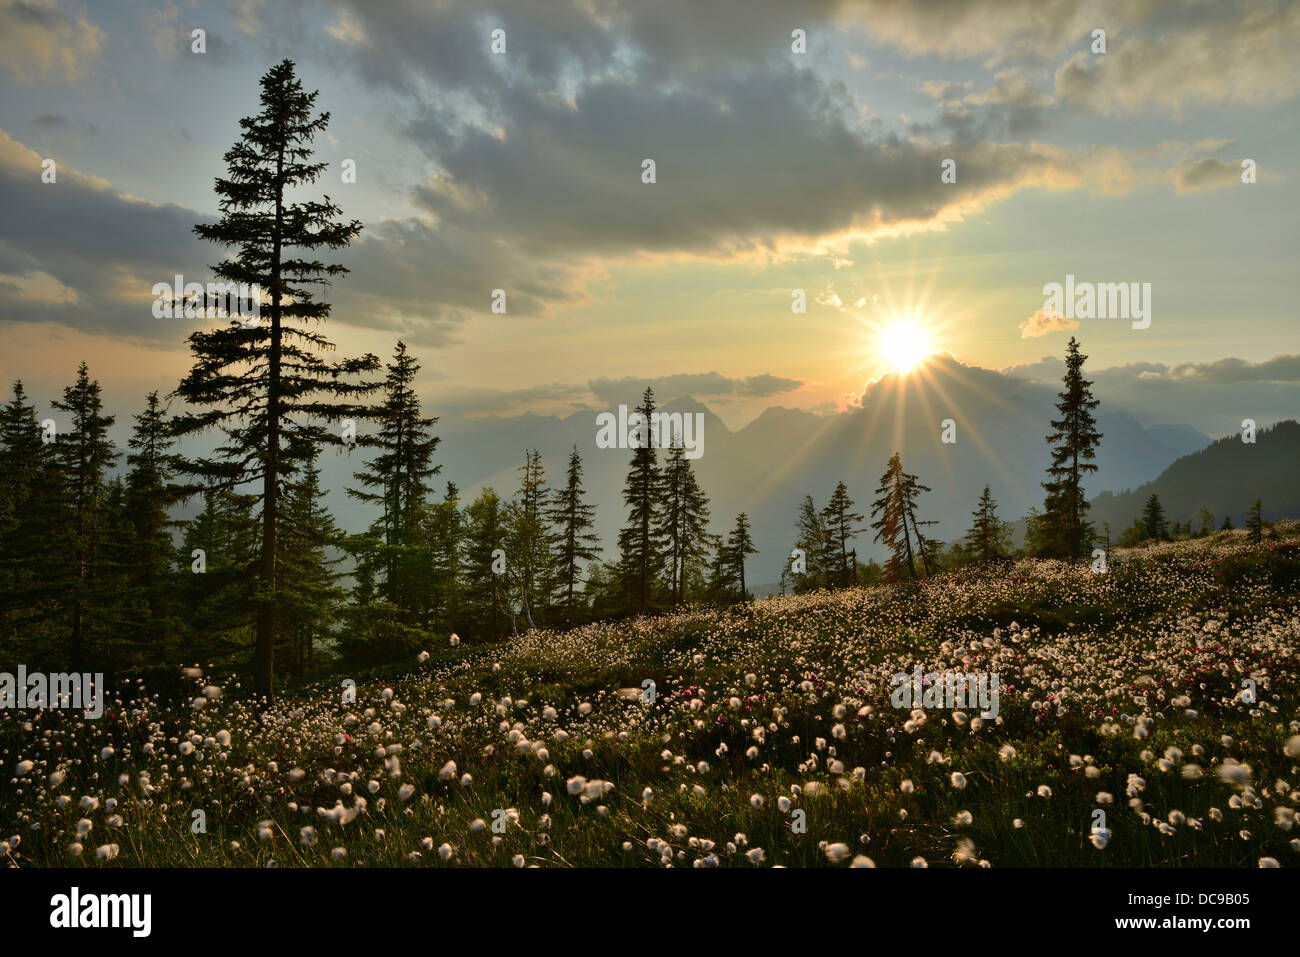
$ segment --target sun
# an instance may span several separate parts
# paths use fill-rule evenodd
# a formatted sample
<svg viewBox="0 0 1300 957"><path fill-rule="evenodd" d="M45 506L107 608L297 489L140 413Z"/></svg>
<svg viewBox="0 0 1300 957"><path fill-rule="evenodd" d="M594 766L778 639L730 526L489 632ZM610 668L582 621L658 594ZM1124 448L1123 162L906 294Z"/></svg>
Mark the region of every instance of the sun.
<svg viewBox="0 0 1300 957"><path fill-rule="evenodd" d="M904 374L909 372L919 364L933 351L929 334L926 329L913 320L900 320L883 328L880 333L880 349L887 364L895 371Z"/></svg>

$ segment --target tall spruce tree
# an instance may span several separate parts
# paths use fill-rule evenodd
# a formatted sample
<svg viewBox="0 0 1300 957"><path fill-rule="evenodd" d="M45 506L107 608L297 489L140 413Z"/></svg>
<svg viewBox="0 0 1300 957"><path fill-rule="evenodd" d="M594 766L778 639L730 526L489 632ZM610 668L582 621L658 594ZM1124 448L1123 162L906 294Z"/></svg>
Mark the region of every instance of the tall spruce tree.
<svg viewBox="0 0 1300 957"><path fill-rule="evenodd" d="M550 518L556 530L557 546L557 573L561 595L559 599L562 620L565 625L574 625L580 612L578 590L582 582L582 563L594 561L598 555L598 536L590 530L594 523L595 506L586 502L586 496L582 486L582 461L576 444L570 454L564 486L557 491L552 501Z"/></svg>
<svg viewBox="0 0 1300 957"><path fill-rule="evenodd" d="M1050 480L1041 484L1046 491L1043 518L1049 551L1059 558L1074 559L1086 554L1093 536L1092 525L1085 520L1089 506L1082 484L1083 475L1096 471L1095 454L1102 434L1096 430L1096 420L1093 412L1100 403L1090 393L1091 382L1083 377L1082 369L1087 357L1080 352L1078 340L1072 336L1067 347L1064 387L1055 405L1061 417L1051 421L1053 432L1045 438L1051 446L1052 461L1048 471Z"/></svg>
<svg viewBox="0 0 1300 957"><path fill-rule="evenodd" d="M507 580L510 556L493 554L500 548L504 553L506 533L503 508L496 492L488 487L471 503L466 512L468 534L465 552L466 605L470 625L482 636L494 641L503 635L507 620L510 616ZM503 570L497 560L503 558L506 564Z"/></svg>
<svg viewBox="0 0 1300 957"><path fill-rule="evenodd" d="M663 472L664 497L659 538L664 543L669 585L669 600L675 606L685 599L686 582L708 556L708 533L709 503L694 474L680 435L674 433Z"/></svg>
<svg viewBox="0 0 1300 957"><path fill-rule="evenodd" d="M280 574L277 604L277 640L282 651L287 653L290 673L300 677L315 665L317 648L329 637L346 594L337 583L341 574L334 569L342 559L332 554L340 539L340 532L323 504L319 470L314 455L304 463L298 475L287 486L283 527L280 542L282 551L278 563Z"/></svg>
<svg viewBox="0 0 1300 957"><path fill-rule="evenodd" d="M425 513L424 534L431 561L432 584L429 608L430 617L425 626L430 631L455 632L460 614L464 588L462 578L463 555L465 538L465 519L459 505L459 491L454 483L448 482L443 500L430 507Z"/></svg>
<svg viewBox="0 0 1300 957"><path fill-rule="evenodd" d="M535 629L538 621L548 614L558 579L555 554L556 540L549 521L550 491L546 485L540 451L527 451L525 464L518 469L522 473L521 484L515 499L507 510L507 549L510 576L521 610L530 630Z"/></svg>
<svg viewBox="0 0 1300 957"><path fill-rule="evenodd" d="M623 493L623 501L629 509L627 523L619 533L620 577L625 597L634 612L644 613L650 610L654 601L658 574L662 566L663 549L659 531L662 526L660 515L663 498L663 479L658 460L652 425L655 408L653 389L647 387L636 413L639 418L632 458Z"/></svg>
<svg viewBox="0 0 1300 957"><path fill-rule="evenodd" d="M53 401L54 407L69 417L69 429L57 436L54 455L66 497L65 530L61 538L70 548L66 555L65 598L68 616L67 662L70 670L81 670L89 645L103 630L106 623L87 619L86 611L95 606L99 597L96 579L98 574L105 529L105 478L118 457L108 433L116 418L103 414L100 384L90 378L86 362L79 364L76 383L64 389L62 400Z"/></svg>
<svg viewBox="0 0 1300 957"><path fill-rule="evenodd" d="M187 460L179 469L200 482L191 488L235 488L246 483L260 484L261 532L255 644L253 655L254 692L269 705L274 701L274 659L282 485L318 445L343 445L341 430L330 430L329 424L368 416L370 410L357 402L377 389L380 383L357 378L380 368L375 355L329 362L319 354L334 347L313 325L329 317L330 305L311 291L311 284L327 285L347 268L314 258L315 250L344 248L361 231L360 221L342 222L339 207L330 200L290 200L290 195L316 181L329 164L310 162L312 141L328 124L329 113L311 116L317 93L305 93L288 58L270 69L261 79L261 113L239 121L244 134L224 156L229 175L216 181L221 219L193 227L198 236L237 251L212 267L214 273L225 282L256 284L270 301L256 323L235 321L213 331L195 331L188 339L196 362L175 392L189 404L206 408L178 416L173 425L177 436L219 427L226 437L214 456Z"/></svg>
<svg viewBox="0 0 1300 957"><path fill-rule="evenodd" d="M144 411L134 416L135 424L129 446L124 508L125 537L117 552L121 556L125 593L123 597L123 640L133 648L135 661L157 666L166 662L167 643L175 628L172 608L174 547L168 509L173 500L171 461L172 440L157 390L148 394Z"/></svg>
<svg viewBox="0 0 1300 957"><path fill-rule="evenodd" d="M806 495L801 503L796 521L796 532L795 547L803 552L803 572L792 571L793 589L796 593L803 593L831 586L834 571L838 557L838 550L827 529L823 513L817 509L812 495Z"/></svg>
<svg viewBox="0 0 1300 957"><path fill-rule="evenodd" d="M827 505L823 510L822 515L825 532L834 549L836 565L832 574L835 587L849 587L854 576L856 556L850 557L848 542L863 530L857 525L864 520L864 515L853 511L854 502L849 496L844 482L840 481L836 486Z"/></svg>
<svg viewBox="0 0 1300 957"><path fill-rule="evenodd" d="M737 517L736 522L729 534L727 539L726 556L730 563L733 579L738 585L739 601L748 602L751 598L746 586L745 569L745 556L759 552L751 537L749 520L747 514L742 512Z"/></svg>
<svg viewBox="0 0 1300 957"><path fill-rule="evenodd" d="M370 542L378 542L380 553L372 557L382 571L383 579L378 588L380 593L412 627L421 621L431 583L429 579L430 554L421 541L420 526L430 488L429 480L441 470L431 462L440 439L431 433L438 417L422 417L420 401L412 385L421 366L408 352L406 344L399 340L387 369L382 401L374 417L377 427L375 434L359 438L356 444L380 450L364 469L353 474L361 488L347 488L348 494L355 499L380 506L382 511Z"/></svg>
<svg viewBox="0 0 1300 957"><path fill-rule="evenodd" d="M50 564L59 559L58 544L46 536L53 531L54 506L60 499L53 463L53 447L44 443L34 404L29 402L22 381L14 382L12 398L0 409L0 496L0 622L3 626L0 658L9 666L32 656L29 649L51 637L43 633L50 605L57 596L57 587L50 589Z"/></svg>

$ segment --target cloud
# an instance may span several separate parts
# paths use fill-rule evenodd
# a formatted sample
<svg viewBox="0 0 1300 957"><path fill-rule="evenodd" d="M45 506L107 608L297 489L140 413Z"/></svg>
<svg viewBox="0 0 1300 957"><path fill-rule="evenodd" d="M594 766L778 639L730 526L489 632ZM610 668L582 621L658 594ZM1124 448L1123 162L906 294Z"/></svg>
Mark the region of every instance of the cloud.
<svg viewBox="0 0 1300 957"><path fill-rule="evenodd" d="M0 321L47 321L130 337L178 337L177 321L153 318L151 286L181 273L199 282L210 278L205 264L217 258L212 247L193 236L190 228L205 217L176 205L156 205L113 190L105 180L85 175L65 163L58 163L56 183L41 182L42 157L0 130L0 207L7 211L0 219Z"/></svg>
<svg viewBox="0 0 1300 957"><path fill-rule="evenodd" d="M1174 174L1175 188L1178 193L1185 193L1211 190L1240 184L1242 171L1240 164L1226 162L1210 157L1205 157L1176 170Z"/></svg>
<svg viewBox="0 0 1300 957"><path fill-rule="evenodd" d="M1036 338L1055 332L1077 329L1080 324L1077 320L1070 319L1059 315L1049 315L1039 308L1023 322L1019 326L1022 338Z"/></svg>
<svg viewBox="0 0 1300 957"><path fill-rule="evenodd" d="M687 395L698 397L738 396L750 398L771 396L796 390L803 385L802 380L763 374L742 378L727 377L715 372L691 374L680 374L656 377L626 377L618 379L600 378L589 381L588 387L598 400L609 405L626 402L632 397L639 397L647 386L653 388L657 398L660 402Z"/></svg>
<svg viewBox="0 0 1300 957"><path fill-rule="evenodd" d="M901 0L866 0L843 3L839 18L841 26L860 26L876 41L892 44L911 54L934 54L954 59L986 54L1006 55L1010 51L1028 52L1038 57L1057 55L1072 45L1084 46L1092 29L1101 26L1115 32L1161 6L1152 0L1087 0L930 0L924 3Z"/></svg>
<svg viewBox="0 0 1300 957"><path fill-rule="evenodd" d="M590 396L588 388L581 384L551 383L511 390L500 390L480 388L458 388L454 394L439 397L434 405L440 412L472 416L500 414L505 415L530 411L539 404L553 405L559 403L564 404L575 410L584 408Z"/></svg>
<svg viewBox="0 0 1300 957"><path fill-rule="evenodd" d="M418 8L349 4L338 15L346 36L329 54L408 110L405 134L428 158L435 171L414 189L413 200L442 228L451 226L533 256L586 256L606 262L692 257L723 260L804 255L843 242L943 228L1022 188L1078 188L1091 182L1080 155L1036 145L963 142L958 184L940 184L936 170L954 151L949 143L890 135L861 119L865 108L843 86L793 64L788 50L789 14L776 2L701 5L675 1L659 5L613 2L596 7L576 2L519 3L485 19L458 3ZM979 107L1018 132L1031 128L1046 96L1009 71ZM496 57L487 52L489 30L505 29L508 54ZM813 7L806 19L831 21L837 8L829 3ZM641 183L641 164L646 157L656 161L657 183Z"/></svg>
<svg viewBox="0 0 1300 957"><path fill-rule="evenodd" d="M15 80L25 85L50 81L77 84L97 60L105 40L104 32L81 13L66 12L57 0L0 0L0 63L8 68Z"/></svg>
<svg viewBox="0 0 1300 957"><path fill-rule="evenodd" d="M1173 366L1168 373L1169 379L1181 381L1195 380L1218 383L1257 382L1300 383L1300 355L1280 355L1264 361L1253 363L1237 358L1226 358L1207 363L1181 363Z"/></svg>
<svg viewBox="0 0 1300 957"><path fill-rule="evenodd" d="M1178 13L1169 12L1169 20L1153 19L1148 26L1151 34L1129 31L1114 36L1105 55L1077 52L1058 68L1055 79L1057 97L1107 116L1114 112L1137 113L1157 105L1179 116L1188 104L1260 104L1284 100L1300 90L1300 65L1293 53L1300 36L1300 4L1242 2L1189 6L1180 4Z"/></svg>

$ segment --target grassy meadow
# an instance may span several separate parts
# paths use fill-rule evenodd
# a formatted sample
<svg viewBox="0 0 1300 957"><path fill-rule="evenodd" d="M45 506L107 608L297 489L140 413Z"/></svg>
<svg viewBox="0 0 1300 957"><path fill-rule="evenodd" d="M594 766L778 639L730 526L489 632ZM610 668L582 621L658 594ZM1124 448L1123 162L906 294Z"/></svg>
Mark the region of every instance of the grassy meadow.
<svg viewBox="0 0 1300 957"><path fill-rule="evenodd" d="M135 682L119 683L98 722L71 711L0 712L0 857L18 867L516 866L683 867L821 866L1242 867L1300 865L1300 828L1293 827L1300 793L1300 527L1280 522L1260 545L1235 532L1116 553L1106 571L1038 560L942 574L919 584L775 598L727 611L685 612L473 645L451 640L389 670L290 688L260 720L237 681L192 668L185 698L166 700ZM891 706L890 675L923 671L998 674L998 717L982 720L976 708L909 711ZM345 701L348 678L355 681L356 702Z"/></svg>

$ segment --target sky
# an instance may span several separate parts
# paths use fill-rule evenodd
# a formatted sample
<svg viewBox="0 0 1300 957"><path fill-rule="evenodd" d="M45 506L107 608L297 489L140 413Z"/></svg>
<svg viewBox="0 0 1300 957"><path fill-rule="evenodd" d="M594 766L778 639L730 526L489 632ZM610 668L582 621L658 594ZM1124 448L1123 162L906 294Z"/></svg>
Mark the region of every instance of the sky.
<svg viewBox="0 0 1300 957"><path fill-rule="evenodd" d="M1300 384L1297 327L1300 176L1300 7L1296 3L1027 0L916 3L760 0L512 0L508 3L229 0L225 2L0 0L0 378L22 378L33 396L53 398L85 358L111 406L135 410L148 390L173 390L189 361L185 337L200 320L154 319L151 287L178 274L203 282L222 252L191 232L218 215L213 185L242 118L258 111L258 77L286 56L332 120L314 146L328 169L307 195L328 194L365 228L338 260L353 270L330 290L334 313L325 328L344 354L390 354L402 337L425 366L419 386L431 412L508 415L604 409L633 386L653 383L664 398L691 393L736 429L773 405L830 413L854 405L870 382L928 352L948 352L963 363L1030 376L1056 370L1070 334L1140 419L1203 427L1237 417L1232 397L1247 394L1271 415L1294 405ZM1045 314L1045 285L1088 282L1150 284L1150 323ZM490 311L494 289L506 290L506 314ZM42 160L55 160L56 182L42 182ZM341 181L346 159L355 160L356 183ZM643 160L654 159L654 183L643 182ZM1162 396L1145 417L1143 394ZM791 310L800 289L807 312Z"/></svg>

